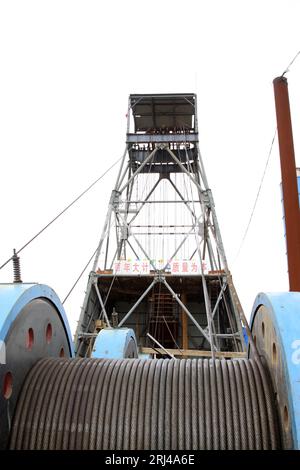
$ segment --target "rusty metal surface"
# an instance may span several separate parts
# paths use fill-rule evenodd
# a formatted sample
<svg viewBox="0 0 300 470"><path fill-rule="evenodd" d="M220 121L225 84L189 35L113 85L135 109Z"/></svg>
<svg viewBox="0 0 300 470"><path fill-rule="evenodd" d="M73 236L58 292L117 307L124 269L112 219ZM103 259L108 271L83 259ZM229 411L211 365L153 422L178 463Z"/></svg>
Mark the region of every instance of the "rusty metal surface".
<svg viewBox="0 0 300 470"><path fill-rule="evenodd" d="M274 405L265 371L256 361L244 359L236 360L141 360L135 359L115 360L77 359L47 359L39 361L32 369L24 384L12 426L10 449L78 449L137 450L224 449L275 449L279 446Z"/></svg>
<svg viewBox="0 0 300 470"><path fill-rule="evenodd" d="M285 219L288 266L290 291L300 291L300 218L296 171L295 159L290 109L288 91L288 86L286 78L281 76L273 80L278 131L282 180L283 199Z"/></svg>

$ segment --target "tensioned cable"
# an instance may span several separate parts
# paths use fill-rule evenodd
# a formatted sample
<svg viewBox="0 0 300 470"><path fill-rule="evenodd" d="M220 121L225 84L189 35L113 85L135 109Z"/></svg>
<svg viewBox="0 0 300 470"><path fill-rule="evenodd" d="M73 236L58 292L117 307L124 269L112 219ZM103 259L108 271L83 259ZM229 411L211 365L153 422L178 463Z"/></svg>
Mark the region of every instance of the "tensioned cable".
<svg viewBox="0 0 300 470"><path fill-rule="evenodd" d="M116 274L114 274L113 278L110 284L110 286L104 301L103 303L104 309L106 305L108 299L114 282L116 277ZM94 314L97 308L97 304L95 304L87 326L84 330L88 331L91 323L94 318ZM77 356L79 356L79 352L80 352L84 342L82 341L79 346L78 350L77 351ZM103 308L102 308L98 318L100 319L102 315L103 311ZM90 260L91 260L95 253L94 251L94 253ZM87 267L89 263L85 266ZM66 299L65 299L63 303L64 303Z"/></svg>
<svg viewBox="0 0 300 470"><path fill-rule="evenodd" d="M19 249L17 250L15 254L19 254L22 251L33 241L40 235L60 217L71 207L84 195L97 183L123 158L123 154L119 159L114 162L106 171L91 184L78 196L44 227L35 235ZM0 270L8 264L12 259L12 257L11 257L0 266Z"/></svg>
<svg viewBox="0 0 300 470"><path fill-rule="evenodd" d="M245 230L240 246L234 259L233 263L235 263L239 255L242 248L250 227L256 207L262 186L265 176L266 172L269 162L273 147L275 139L277 133L277 129L276 127L274 134L271 144L263 174L261 180L256 197L251 214L250 215L249 221ZM288 65L284 71L281 76L283 77L285 74L289 72L291 67L299 56L300 54L300 49Z"/></svg>
<svg viewBox="0 0 300 470"><path fill-rule="evenodd" d="M170 335L174 343L179 351L180 351L181 355L183 355L183 351L181 350L172 333L170 329L167 321L166 320L164 314L163 317L162 317L166 325Z"/></svg>
<svg viewBox="0 0 300 470"><path fill-rule="evenodd" d="M235 263L240 253L248 233L254 214L257 204L262 187L265 176L272 152L276 135L277 133L277 129L276 127L274 134L270 147L262 176L258 189L254 203L250 216L249 220L244 233L243 237L236 255L234 259L233 264Z"/></svg>
<svg viewBox="0 0 300 470"><path fill-rule="evenodd" d="M281 76L283 77L286 73L290 71L290 68L293 64L297 58L300 54L300 49L295 56L289 64L285 70L282 74Z"/></svg>
<svg viewBox="0 0 300 470"><path fill-rule="evenodd" d="M76 280L74 284L73 284L71 288L68 292L66 296L62 302L62 304L64 304L72 292L83 275L96 253L98 248L98 244L97 247L94 251L92 255L89 259L85 266L81 272L79 276Z"/></svg>
<svg viewBox="0 0 300 470"><path fill-rule="evenodd" d="M211 348L212 357L214 358L214 340L216 340L216 335L215 327L211 313L211 306L210 299L206 295L204 289L204 284L207 291L207 288L205 276L202 276L203 289L205 305L205 309ZM191 220L194 225L195 242L196 242L200 265L202 266L202 258L201 249L196 228L196 216L195 221ZM188 156L186 145L186 135L184 132L185 142L184 146L186 159L188 169L192 174L192 168ZM193 211L195 215L196 213L195 204L193 194L193 190L190 177L189 182L191 194L191 198L193 206ZM205 220L205 215L203 212L203 220ZM200 271L203 273L203 266ZM216 341L217 345L218 348L218 342ZM202 203L201 206L202 209Z"/></svg>

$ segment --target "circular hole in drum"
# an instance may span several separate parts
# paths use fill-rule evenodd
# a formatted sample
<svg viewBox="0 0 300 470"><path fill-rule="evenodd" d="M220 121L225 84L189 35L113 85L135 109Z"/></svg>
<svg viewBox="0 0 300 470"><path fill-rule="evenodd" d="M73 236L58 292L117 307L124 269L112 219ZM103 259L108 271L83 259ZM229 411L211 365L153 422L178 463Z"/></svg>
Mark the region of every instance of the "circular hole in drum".
<svg viewBox="0 0 300 470"><path fill-rule="evenodd" d="M12 393L12 385L13 379L12 381L12 376L11 372L7 372L4 377L3 388L3 395L5 399L9 399L11 397Z"/></svg>
<svg viewBox="0 0 300 470"><path fill-rule="evenodd" d="M277 348L275 342L273 342L272 347L272 362L275 363L277 362Z"/></svg>
<svg viewBox="0 0 300 470"><path fill-rule="evenodd" d="M59 355L59 357L63 358L64 356L65 358L65 354L63 346L60 350Z"/></svg>
<svg viewBox="0 0 300 470"><path fill-rule="evenodd" d="M262 330L262 335L264 339L265 333L265 325L263 321L261 326Z"/></svg>
<svg viewBox="0 0 300 470"><path fill-rule="evenodd" d="M52 327L51 323L48 323L46 329L46 341L48 345L51 342L52 338Z"/></svg>
<svg viewBox="0 0 300 470"><path fill-rule="evenodd" d="M34 342L34 332L32 328L29 328L26 335L26 348L29 350L31 350L33 346Z"/></svg>
<svg viewBox="0 0 300 470"><path fill-rule="evenodd" d="M289 414L287 406L285 404L283 411L283 419L285 430L288 430L289 426Z"/></svg>

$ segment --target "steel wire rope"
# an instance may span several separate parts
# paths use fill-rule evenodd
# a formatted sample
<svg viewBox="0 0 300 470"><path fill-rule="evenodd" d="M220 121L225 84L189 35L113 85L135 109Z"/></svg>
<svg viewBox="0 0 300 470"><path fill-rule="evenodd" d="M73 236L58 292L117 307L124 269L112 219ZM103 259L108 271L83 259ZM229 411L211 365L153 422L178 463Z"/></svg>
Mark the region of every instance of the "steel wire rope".
<svg viewBox="0 0 300 470"><path fill-rule="evenodd" d="M216 334L215 326L214 321L211 314L211 302L208 294L207 301L205 300L205 306L209 335L211 342L211 351L213 356L213 349L215 344L219 349L219 343ZM193 194L193 190L191 180L189 177L189 182L194 216L195 220L193 224L193 216L191 215L193 226L194 224L194 230L195 240L198 251L199 256L199 260L201 267L201 273L204 274L203 271L202 259L200 243L199 244L198 235L196 229L196 225L197 220L196 216L195 205ZM184 132L184 148L186 160L188 170L192 175L192 168L188 157L186 135ZM203 274L203 282L206 284L205 276ZM205 292L204 295L204 299L205 297ZM202 210L202 203L201 208ZM203 217L204 220L204 214ZM204 286L203 289L204 292ZM208 306L207 302L208 301Z"/></svg>
<svg viewBox="0 0 300 470"><path fill-rule="evenodd" d="M123 158L123 155L115 161L109 168L82 192L69 204L36 234L20 248L21 249L16 250L15 254L19 254L22 251L30 244L49 227L57 220L82 197L94 186ZM6 266L12 259L13 257L12 256L4 262L0 267L0 270Z"/></svg>
<svg viewBox="0 0 300 470"><path fill-rule="evenodd" d="M174 191L175 195L174 213L174 222L175 228L174 245L174 251L176 250L177 242L177 199L178 195L176 191ZM175 185L177 188L177 174L175 171ZM168 258L169 260L169 257Z"/></svg>
<svg viewBox="0 0 300 470"><path fill-rule="evenodd" d="M225 292L223 294L223 300L228 319L231 329L231 330L234 335L234 331L232 323L231 315L230 315L228 306L226 301ZM221 289L223 289L223 285L222 282L221 277L218 273L217 278ZM216 248L218 256L219 262L219 268L221 271L221 268L219 256L219 252L217 242L216 244ZM236 340L235 336L233 336L233 342L234 340L236 350L238 351L237 341ZM210 227L215 239L216 239L213 228L210 223L209 225L208 223L208 228ZM211 320L213 325L214 325L213 317ZM214 260L214 261L216 265L216 260ZM195 211L195 206L194 208L194 213ZM193 204L194 206L194 202L193 200ZM216 268L217 269L218 269L217 265Z"/></svg>
<svg viewBox="0 0 300 470"><path fill-rule="evenodd" d="M146 180L141 191L141 201L144 196L145 192L146 188L147 190L147 194L148 192L147 184L149 177L150 179L152 166L153 165L153 161L155 157L155 155L153 155L152 159L151 157L149 168L147 173L144 173L144 176L146 176L145 180Z"/></svg>
<svg viewBox="0 0 300 470"><path fill-rule="evenodd" d="M276 127L268 155L266 163L260 183L255 200L252 211L251 212L249 220L247 225L240 245L236 255L234 259L233 264L235 263L239 255L249 230L250 225L256 208L257 203L260 193L265 176L266 172L269 162L273 147L275 139L277 132L277 127ZM285 74L289 72L291 67L295 62L300 55L300 50L299 50L290 62L280 77L284 77Z"/></svg>
<svg viewBox="0 0 300 470"><path fill-rule="evenodd" d="M71 294L79 281L83 275L94 257L95 253L96 254L98 248L98 244L97 247L93 252L93 253L86 264L78 277L67 294L62 302L63 306L64 304Z"/></svg>
<svg viewBox="0 0 300 470"><path fill-rule="evenodd" d="M148 248L149 256L152 260L153 258L153 254L152 239L150 233L150 227L148 227ZM147 222L149 226L151 223L151 217L152 209L151 208L152 204L147 204ZM149 186L150 188L150 184L149 182Z"/></svg>
<svg viewBox="0 0 300 470"><path fill-rule="evenodd" d="M217 240L214 228L211 223L210 224L209 222L208 227L211 231L215 240L217 253L218 257L218 266L213 253L212 262L215 262L214 263L217 270L221 270L222 268L221 267L219 253L218 247ZM232 333L234 334L234 330L231 316L229 310L228 304L227 304L225 291L224 290L223 297L223 301L230 326ZM223 285L220 274L217 274L217 278L221 289L223 289ZM232 340L233 339L236 350L237 352L239 349L237 344L237 340L235 336L233 336ZM194 211L195 213L195 208ZM213 322L213 317L212 320Z"/></svg>
<svg viewBox="0 0 300 470"><path fill-rule="evenodd" d="M183 354L183 353L175 339L172 333L166 320L164 315L163 314L163 319L166 325L170 335L175 345L181 354L182 356Z"/></svg>
<svg viewBox="0 0 300 470"><path fill-rule="evenodd" d="M158 251L158 246L157 237L155 236L152 237L153 241L153 257L155 257L155 255ZM151 220L153 220L153 223L155 223L155 217L156 201L156 190L153 194L154 200L154 204L151 206L153 206ZM160 191L160 188L159 189Z"/></svg>
<svg viewBox="0 0 300 470"><path fill-rule="evenodd" d="M163 231L161 247L161 257L163 265L165 265L165 260L167 260L168 259L165 252L165 239L166 235L165 228L168 227L169 223L169 219L168 215L169 210L166 210L166 206L164 202L163 205L163 218L161 222L161 223L165 222L167 227L163 227ZM166 201L167 191L166 184L165 186L164 181L162 181L162 185L161 190L162 196L160 196L160 200L162 201ZM180 351L181 351L170 329L167 321L166 320L164 315L162 315L162 317L166 325L172 340L178 349ZM161 283L160 285L158 297L158 313L159 313L161 297ZM167 246L169 246L168 243Z"/></svg>
<svg viewBox="0 0 300 470"><path fill-rule="evenodd" d="M110 284L109 288L104 301L103 304L104 309L105 307L107 302L116 277L116 273L115 273ZM90 316L86 329L87 332L89 328L91 323L94 318L94 313L96 312L97 308L97 304L95 304L95 305ZM84 336L83 339L80 344L78 348L77 355L80 353L84 343ZM103 308L101 308L101 310L98 316L98 318L102 317L103 312ZM88 351L88 347L85 354L85 358L86 356ZM93 340L93 336L89 339L92 341ZM87 267L89 263L88 263L86 267ZM65 302L66 298L64 301Z"/></svg>
<svg viewBox="0 0 300 470"><path fill-rule="evenodd" d="M187 145L185 128L183 128L184 142L184 147L185 155L187 166L187 168L191 175L192 175L193 171L190 161L187 149ZM192 179L188 178L191 196L190 199L192 202L194 216L195 222L197 221L195 204L191 180ZM195 237L197 237L196 231L196 227L194 225L194 229ZM187 192L187 199L189 200L188 190ZM192 224L193 222L193 217L191 213ZM188 241L187 245L189 246L190 245L189 240ZM188 252L189 254L189 250L188 248Z"/></svg>
<svg viewBox="0 0 300 470"><path fill-rule="evenodd" d="M93 253L78 277L74 283L66 296L62 302L63 305L69 297L80 280L91 262L98 248L98 245L97 247ZM116 277L116 273L114 275L109 288L103 304L105 308L110 293L114 282ZM87 328L87 330L89 326L93 317L93 315L92 314L89 322ZM102 314L103 312L103 308L100 313L99 318Z"/></svg>
<svg viewBox="0 0 300 470"><path fill-rule="evenodd" d="M251 359L228 360L220 359L194 359L145 361L137 359L110 360L104 359L79 359L52 358L40 360L33 366L21 392L12 424L9 449L51 449L138 450L223 449L276 449L281 447L276 421L276 408L270 384L267 379L267 372ZM51 383L56 393L51 393ZM40 412L35 414L36 404Z"/></svg>
<svg viewBox="0 0 300 470"><path fill-rule="evenodd" d="M161 258L163 261L164 257L165 244L165 240L166 230L165 232L166 227L163 227L162 229L162 233L163 233L162 237L161 248ZM168 224L166 213L166 206L164 202L163 202L162 213L163 218L162 221L162 227L164 222L166 224ZM165 200L165 190L164 181L162 181L161 184L161 201L166 201Z"/></svg>
<svg viewBox="0 0 300 470"><path fill-rule="evenodd" d="M153 163L154 158L151 158L149 168L147 172L140 176L144 177L143 187L142 188L138 187L138 183L137 185L138 189L137 193L141 192L141 198L138 197L137 200L143 201L143 197L144 197L145 191L148 196L149 192L149 185L148 183L150 179L151 175L151 171ZM140 211L137 217L139 219L141 219L141 223L147 214L141 214ZM147 252L150 259L152 259L151 253ZM135 218L135 217L134 217L130 220L129 225ZM145 238L145 247L146 245L146 236ZM149 209L149 204L147 204L147 205ZM149 231L149 226L148 228L148 233ZM148 238L150 238L149 236L148 234ZM143 204L143 202L142 201L142 206ZM138 182L138 177L137 180Z"/></svg>
<svg viewBox="0 0 300 470"><path fill-rule="evenodd" d="M277 127L276 127L272 140L269 150L264 169L259 185L258 189L249 219L245 230L239 247L235 256L234 260L232 264L235 264L239 256L243 246L248 233L255 211L260 194L263 184L266 173L268 167L274 144L277 132Z"/></svg>
<svg viewBox="0 0 300 470"><path fill-rule="evenodd" d="M220 300L220 301L223 300L223 304L227 315L232 334L234 334L234 330L231 316L230 311L226 298L226 289L225 289ZM220 274L217 274L217 278L220 286L221 291L224 287L225 283L223 283ZM234 335L232 339L233 340L235 345L236 351L240 350L239 349L237 343L236 337ZM218 266L216 265L217 269L221 270L220 260L219 258L219 262ZM213 228L210 223L212 233L213 233L216 242L215 232L214 234ZM214 259L215 264L216 264L216 260ZM227 281L226 279L226 283L228 286Z"/></svg>
<svg viewBox="0 0 300 470"><path fill-rule="evenodd" d="M230 311L226 298L225 289L222 296L221 302L222 299L228 319L232 334L234 334L234 330L231 316ZM222 270L220 262L218 247L215 231L212 229L214 228L211 223L207 225L210 227L210 228L215 240L217 253L218 255L218 266L215 259L215 257L213 254L212 260L214 263L217 270ZM223 289L224 285L221 278L220 274L217 274L217 278L220 286L221 291ZM240 350L239 349L237 344L237 340L235 336L233 336L232 339L234 343L236 351Z"/></svg>
<svg viewBox="0 0 300 470"><path fill-rule="evenodd" d="M284 72L282 73L281 77L282 77L287 73L289 72L291 67L294 63L300 54L300 49L297 53L286 68Z"/></svg>
<svg viewBox="0 0 300 470"><path fill-rule="evenodd" d="M83 423L90 422L91 422L92 416L92 400L89 400L85 403L84 416L81 416L82 421ZM87 393L90 395L92 389L94 393L93 386L94 380L97 370L97 365L98 364L94 363L96 367L93 368L93 374L90 374L90 380L88 384L86 384L85 391L85 393ZM89 445L89 441L88 437L86 433L81 433L83 434L82 439L82 444L83 448L85 448Z"/></svg>
<svg viewBox="0 0 300 470"><path fill-rule="evenodd" d="M158 316L160 309L161 290L161 282L159 282L158 291L158 295L157 308L155 313L155 306L156 308L155 301L155 289L153 289L153 310L155 320L154 329L154 338L156 339L157 332L158 328Z"/></svg>
<svg viewBox="0 0 300 470"><path fill-rule="evenodd" d="M143 186L141 189L138 185L138 179L137 177L136 192L137 196L141 191L141 198L137 197L137 201L138 200L143 201L144 193L145 195L145 190L147 190L146 194L149 194L149 187L148 183L151 175L151 170L153 163L154 158L151 158L149 167L148 172L143 175L140 176L145 176ZM140 212L137 217L141 219L142 222L143 218L143 213L142 216L141 216ZM151 255L148 251L148 255L150 259L152 259ZM130 224L135 218L134 216L129 223L130 226ZM149 209L149 203L147 206L148 206ZM149 229L148 227L148 231L149 233ZM146 247L146 243L145 241L145 245ZM145 239L146 241L146 236Z"/></svg>
<svg viewBox="0 0 300 470"><path fill-rule="evenodd" d="M105 307L107 302L112 288L117 274L115 273L110 284L109 288L104 301L103 304L104 309ZM103 308L102 308L100 313L99 316L100 317L101 317L103 312ZM89 326L91 322L91 318L88 325Z"/></svg>
<svg viewBox="0 0 300 470"><path fill-rule="evenodd" d="M195 222L197 221L196 214L195 204L193 194L193 190L190 178L189 181L189 183L191 195L191 199L193 208ZM187 149L186 146L186 136L184 133L185 141L184 147L186 159L188 170L192 175L192 170L188 155ZM197 237L196 228L194 223L193 223L193 217L191 213L191 216L192 222L194 226L195 237ZM188 194L187 192L188 200L189 198ZM201 263L201 260L200 261Z"/></svg>
<svg viewBox="0 0 300 470"><path fill-rule="evenodd" d="M189 193L187 188L186 179L188 176L184 173L182 173L183 179L183 195L185 195L187 202L189 199ZM184 260L186 257L186 249L187 241L189 240L186 240L183 247L183 254ZM184 217L183 223L185 224L188 219L186 218L188 217Z"/></svg>

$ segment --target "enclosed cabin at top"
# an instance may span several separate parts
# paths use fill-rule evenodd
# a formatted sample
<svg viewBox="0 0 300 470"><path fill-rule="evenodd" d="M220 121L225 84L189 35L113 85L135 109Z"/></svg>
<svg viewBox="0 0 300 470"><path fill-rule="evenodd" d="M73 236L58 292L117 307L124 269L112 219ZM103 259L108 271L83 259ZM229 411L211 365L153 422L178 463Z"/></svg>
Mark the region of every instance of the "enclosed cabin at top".
<svg viewBox="0 0 300 470"><path fill-rule="evenodd" d="M116 184L112 192L107 216L83 309L78 330L78 336L82 354L89 350L100 319L117 319L118 326L133 328L141 351L154 353L158 343L168 349L186 351L185 355L194 356L198 350L243 351L245 346L237 309L231 290L226 259L212 199L198 145L197 110L196 94L130 94L126 141L128 150L121 164ZM149 334L156 339L156 344L149 338Z"/></svg>
<svg viewBox="0 0 300 470"><path fill-rule="evenodd" d="M129 106L132 112L134 123L134 134L156 134L160 135L181 133L186 132L197 132L195 123L196 113L196 94L148 94L142 95L132 94L129 98Z"/></svg>
<svg viewBox="0 0 300 470"><path fill-rule="evenodd" d="M155 145L163 144L167 144L180 160L186 167L186 156L181 144L184 142L190 149L195 148L195 144L198 140L198 134L196 116L196 95L192 94L161 94L149 95L130 95L129 100L129 108L132 113L132 121L128 120L127 144L132 147L130 153L132 165L136 167L143 162L149 153L149 151L153 151ZM181 170L162 145L161 146L151 166L150 172L156 172L161 174L174 172L181 172ZM143 168L144 173L149 171L150 162L147 167ZM134 129L130 129L132 123Z"/></svg>

